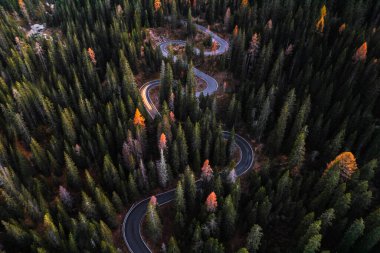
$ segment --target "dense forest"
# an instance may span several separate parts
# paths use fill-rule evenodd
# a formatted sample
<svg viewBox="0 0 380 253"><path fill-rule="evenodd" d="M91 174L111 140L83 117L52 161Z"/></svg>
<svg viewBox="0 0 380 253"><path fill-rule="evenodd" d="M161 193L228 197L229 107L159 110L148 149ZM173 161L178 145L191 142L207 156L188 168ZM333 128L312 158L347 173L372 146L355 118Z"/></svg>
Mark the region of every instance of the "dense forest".
<svg viewBox="0 0 380 253"><path fill-rule="evenodd" d="M123 219L134 203L148 197L147 215L142 224L144 237L155 252L255 253L260 252L343 252L380 252L380 175L378 170L380 155L380 2L375 0L140 0L0 0L0 252L129 252L122 234ZM171 47L169 57L164 57L151 33L153 29L174 30L182 30L186 47L177 61L173 55L178 53ZM237 177L235 167L239 160L236 148L236 133L246 138L255 149L255 165L243 177ZM143 83L156 77L160 80L157 101L160 117L151 118L139 90ZM195 66L208 73L226 77L215 95L197 96L199 81L194 72ZM228 53L207 57L203 54L208 50L215 51L218 46L209 36L198 46L196 22L221 35L229 44ZM155 195L176 187L174 202L158 206ZM43 31L35 31L37 24L43 24ZM225 139L224 130L231 132Z"/></svg>

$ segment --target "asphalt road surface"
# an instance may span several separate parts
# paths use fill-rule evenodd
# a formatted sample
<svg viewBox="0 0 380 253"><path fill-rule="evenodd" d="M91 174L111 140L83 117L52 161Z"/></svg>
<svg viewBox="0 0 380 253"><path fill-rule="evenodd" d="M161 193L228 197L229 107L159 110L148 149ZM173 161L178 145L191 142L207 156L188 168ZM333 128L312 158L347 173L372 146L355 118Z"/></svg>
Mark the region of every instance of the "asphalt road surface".
<svg viewBox="0 0 380 253"><path fill-rule="evenodd" d="M133 205L125 216L122 227L122 231L125 242L130 252L137 253L151 253L151 251L143 239L141 233L141 224L144 219L150 198L147 198ZM254 160L254 153L251 145L242 137L236 134L236 143L241 152L241 158L235 168L237 176L241 176L252 167ZM153 80L143 85L140 89L140 93L142 97L144 105L150 116L150 117L155 118L155 116L160 115L157 109L154 105L149 95L149 91L160 84L160 80ZM202 26L195 24L196 28L201 31L210 35L213 40L217 42L219 46L216 51L204 51L205 56L219 55L227 52L229 46L228 42L206 28ZM214 78L199 70L193 67L194 75L206 82L207 86L203 91L195 93L197 97L202 93L205 95L210 95L216 91L218 87L218 83ZM174 189L155 195L159 206L171 202L175 197L175 189ZM160 44L160 48L164 57L168 57L169 54L167 49L169 45L178 44L186 45L186 41L174 40L170 40ZM230 133L226 131L222 133L227 140L230 135ZM199 179L196 183L198 188L201 185ZM199 54L199 50L195 49L195 53Z"/></svg>

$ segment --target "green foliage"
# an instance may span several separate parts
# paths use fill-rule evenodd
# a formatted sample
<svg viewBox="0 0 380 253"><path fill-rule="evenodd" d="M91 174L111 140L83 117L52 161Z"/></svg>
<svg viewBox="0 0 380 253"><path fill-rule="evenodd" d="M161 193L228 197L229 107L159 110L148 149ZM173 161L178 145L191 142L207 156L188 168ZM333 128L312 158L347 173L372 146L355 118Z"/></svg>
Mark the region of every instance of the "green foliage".
<svg viewBox="0 0 380 253"><path fill-rule="evenodd" d="M151 203L149 203L147 208L146 219L146 230L150 238L151 238L156 242L161 238L162 234L162 225L155 205Z"/></svg>
<svg viewBox="0 0 380 253"><path fill-rule="evenodd" d="M250 230L250 231L248 234L247 239L246 246L249 252L253 253L259 251L261 239L263 235L262 229L259 225L255 224Z"/></svg>

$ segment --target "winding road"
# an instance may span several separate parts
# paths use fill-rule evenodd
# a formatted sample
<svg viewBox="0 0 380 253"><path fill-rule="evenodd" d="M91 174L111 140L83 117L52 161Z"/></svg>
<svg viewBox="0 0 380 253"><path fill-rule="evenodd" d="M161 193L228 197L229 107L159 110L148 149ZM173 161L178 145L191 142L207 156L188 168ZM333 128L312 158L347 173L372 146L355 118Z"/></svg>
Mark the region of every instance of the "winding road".
<svg viewBox="0 0 380 253"><path fill-rule="evenodd" d="M122 231L124 240L128 248L131 253L150 253L152 252L143 239L141 233L141 224L146 213L147 207L150 197L134 204L129 210L124 219L122 226ZM252 167L254 160L254 154L251 145L242 137L236 134L235 134L236 143L241 152L241 158L235 167L236 175L240 176L247 172ZM152 119L161 114L154 105L149 95L151 89L159 85L160 81L158 80L153 80L143 85L140 89L140 93L142 97L144 105ZM227 52L229 46L228 42L206 28L197 24L194 24L197 30L209 34L213 40L217 42L219 46L216 51L204 51L205 56L219 55ZM203 91L195 93L197 97L202 93L205 95L210 95L216 91L218 87L217 80L198 69L193 68L194 74L196 77L200 78L206 82L207 86ZM171 202L175 197L175 189L174 189L155 195L159 206ZM169 40L159 45L164 57L169 57L168 47L169 45L180 44L185 45L186 41L176 40ZM229 132L224 131L223 133L226 140L231 135ZM200 187L200 180L196 180L197 187ZM199 49L195 49L195 53L199 54Z"/></svg>

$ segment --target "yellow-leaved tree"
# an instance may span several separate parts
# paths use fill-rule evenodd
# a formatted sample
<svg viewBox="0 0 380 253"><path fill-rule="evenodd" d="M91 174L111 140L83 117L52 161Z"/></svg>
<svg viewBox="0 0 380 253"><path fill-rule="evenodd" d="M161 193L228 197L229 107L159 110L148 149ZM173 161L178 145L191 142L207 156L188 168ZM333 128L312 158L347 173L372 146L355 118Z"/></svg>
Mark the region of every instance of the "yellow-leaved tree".
<svg viewBox="0 0 380 253"><path fill-rule="evenodd" d="M317 21L316 25L316 29L320 32L322 33L324 30L325 22L325 18L327 14L327 9L325 5L324 4L320 11L320 19Z"/></svg>

